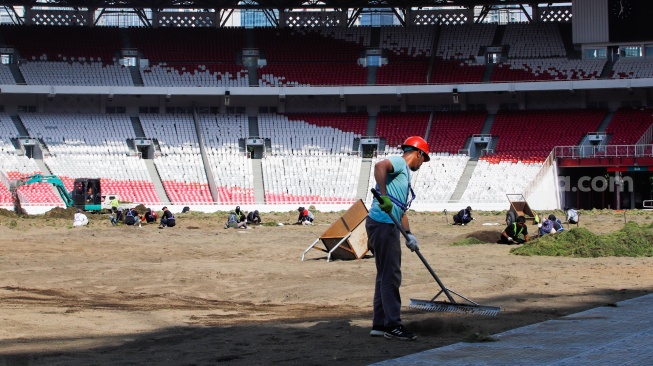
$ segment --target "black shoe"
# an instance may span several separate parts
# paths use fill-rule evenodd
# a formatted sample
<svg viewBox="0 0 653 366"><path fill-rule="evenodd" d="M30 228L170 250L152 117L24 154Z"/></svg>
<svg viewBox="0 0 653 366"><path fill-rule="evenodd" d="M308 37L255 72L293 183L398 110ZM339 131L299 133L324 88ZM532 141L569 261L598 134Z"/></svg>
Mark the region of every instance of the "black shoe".
<svg viewBox="0 0 653 366"><path fill-rule="evenodd" d="M373 327L371 331L370 332L370 336L373 337L380 337L384 336L385 332L385 327L381 325L373 325Z"/></svg>
<svg viewBox="0 0 653 366"><path fill-rule="evenodd" d="M410 331L400 324L392 329L384 333L385 338L403 340L410 341L414 340L418 337L414 333Z"/></svg>

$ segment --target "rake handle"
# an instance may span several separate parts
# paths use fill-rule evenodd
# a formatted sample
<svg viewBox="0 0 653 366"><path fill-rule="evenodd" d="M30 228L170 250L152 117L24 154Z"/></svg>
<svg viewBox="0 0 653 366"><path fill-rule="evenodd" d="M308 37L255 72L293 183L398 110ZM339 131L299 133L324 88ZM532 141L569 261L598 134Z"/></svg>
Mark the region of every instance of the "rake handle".
<svg viewBox="0 0 653 366"><path fill-rule="evenodd" d="M455 304L456 302L449 292L449 291L444 285L435 272L418 249L415 249L415 252L430 273L433 277L449 300L451 302ZM399 230L402 234L406 240L409 240L408 235L403 227L395 216L391 212L387 212L394 224ZM379 193L375 188L370 188L373 195L377 200L377 201L381 202L381 197Z"/></svg>

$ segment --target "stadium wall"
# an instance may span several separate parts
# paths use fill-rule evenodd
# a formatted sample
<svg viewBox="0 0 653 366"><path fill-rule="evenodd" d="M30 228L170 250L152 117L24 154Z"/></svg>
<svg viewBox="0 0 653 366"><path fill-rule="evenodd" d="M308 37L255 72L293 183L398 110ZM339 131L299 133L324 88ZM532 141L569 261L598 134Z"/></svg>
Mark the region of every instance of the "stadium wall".
<svg viewBox="0 0 653 366"><path fill-rule="evenodd" d="M528 197L526 197L530 207L535 210L552 210L561 208L558 180L557 167L557 163L554 161L546 173L533 193Z"/></svg>

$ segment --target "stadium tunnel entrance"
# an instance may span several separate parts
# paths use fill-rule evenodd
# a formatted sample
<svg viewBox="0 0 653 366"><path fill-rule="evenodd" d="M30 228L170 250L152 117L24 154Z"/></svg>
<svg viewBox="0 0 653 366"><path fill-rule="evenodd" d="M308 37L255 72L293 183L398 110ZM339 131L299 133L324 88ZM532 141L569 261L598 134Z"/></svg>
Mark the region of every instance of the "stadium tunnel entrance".
<svg viewBox="0 0 653 366"><path fill-rule="evenodd" d="M580 209L643 209L643 201L653 199L653 183L653 171L648 171L649 167L577 167L573 168L559 168L558 181L560 194L564 206Z"/></svg>

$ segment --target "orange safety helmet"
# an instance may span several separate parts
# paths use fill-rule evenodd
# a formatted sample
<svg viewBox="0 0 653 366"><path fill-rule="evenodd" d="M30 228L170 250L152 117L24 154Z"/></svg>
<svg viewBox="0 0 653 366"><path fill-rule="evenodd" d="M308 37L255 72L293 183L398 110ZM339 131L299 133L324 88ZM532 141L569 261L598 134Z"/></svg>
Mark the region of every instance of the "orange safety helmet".
<svg viewBox="0 0 653 366"><path fill-rule="evenodd" d="M422 137L416 136L411 136L406 139L402 145L401 144L402 149L406 147L413 147L423 152L424 162L430 161L429 152L429 148L428 144Z"/></svg>

